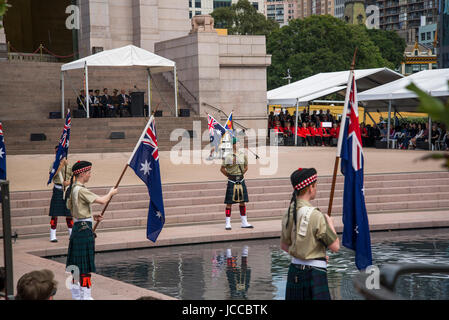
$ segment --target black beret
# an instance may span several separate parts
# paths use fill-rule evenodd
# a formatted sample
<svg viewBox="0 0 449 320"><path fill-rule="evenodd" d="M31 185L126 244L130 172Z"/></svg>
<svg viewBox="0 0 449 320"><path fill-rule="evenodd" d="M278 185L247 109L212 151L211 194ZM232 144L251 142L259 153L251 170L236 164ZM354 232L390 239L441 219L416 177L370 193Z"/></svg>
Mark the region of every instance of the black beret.
<svg viewBox="0 0 449 320"><path fill-rule="evenodd" d="M298 168L300 169L294 171L291 175L290 177L291 183L294 188L294 189L299 191L305 188L313 183L317 180L317 172L315 168Z"/></svg>

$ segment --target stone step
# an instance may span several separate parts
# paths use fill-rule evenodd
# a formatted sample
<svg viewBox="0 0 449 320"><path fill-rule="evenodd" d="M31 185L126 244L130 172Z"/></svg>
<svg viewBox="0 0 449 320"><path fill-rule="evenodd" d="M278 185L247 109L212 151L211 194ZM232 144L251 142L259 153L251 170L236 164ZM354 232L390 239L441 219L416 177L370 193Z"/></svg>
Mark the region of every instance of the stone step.
<svg viewBox="0 0 449 320"><path fill-rule="evenodd" d="M386 205L391 205L391 210L405 210L413 208L427 208L432 209L436 208L449 207L449 198L447 193L428 193L420 196L420 200L416 201L417 195L398 195L366 196L365 201L368 212L390 210ZM196 214L202 212L224 211L224 195L217 197L209 197L194 199L174 199L164 200L164 207L167 215L174 214ZM283 208L289 207L290 199L288 196L274 199L263 194L250 196L250 201L247 205L248 210L254 209ZM111 201L108 207L108 212L121 211L125 212L136 209L148 210L149 199L144 200L125 202L117 202ZM25 217L48 216L49 209L48 205L42 207L10 209L12 218L19 217ZM318 198L311 202L315 206L321 208L327 208L329 201L327 196L322 198ZM333 209L342 205L343 198L334 196ZM92 206L93 213L100 213L103 207L96 204Z"/></svg>
<svg viewBox="0 0 449 320"><path fill-rule="evenodd" d="M120 213L116 212L105 216L105 220L99 225L99 230L127 228L133 227L135 228L146 227L147 221L147 210L131 210L126 213ZM166 226L181 224L191 224L206 223L224 221L224 210L215 212L204 212L193 215L172 215L166 214ZM19 236L30 235L44 235L49 233L49 217L38 217L36 218L26 218L19 222L15 220L12 227L13 232L17 232ZM253 220L281 218L287 208L270 209L247 210L249 223ZM64 218L59 219L57 229L59 233L63 232L67 232L67 227ZM239 210L233 210L232 215L232 222L235 227L239 227ZM388 212L392 212L392 210L387 210L371 211L367 205L368 217ZM341 216L341 207L335 205L335 210L333 210L333 216L337 218ZM421 209L424 213L428 212L445 210L449 209L449 207L444 208L426 209ZM322 208L321 211L326 212L328 208ZM2 232L0 227L0 233ZM386 205L387 208L390 206Z"/></svg>
<svg viewBox="0 0 449 320"><path fill-rule="evenodd" d="M440 172L416 173L384 174L386 175L365 175L365 186L367 190L375 188L382 188L385 186L378 186L380 182L386 183L391 182L399 185L396 186L387 185L388 188L408 188L406 192L412 192L418 189L408 180L418 180L429 185L433 181L435 187L443 187L448 185L449 181L449 173L444 171ZM168 192L199 192L198 196L211 196L207 193L212 191L223 192L227 181L222 181L190 183L162 184L164 195ZM248 188L259 187L266 188L266 192L273 192L272 187L276 186L276 192L291 192L291 186L288 178L278 178L274 179L248 179L246 182ZM48 190L26 191L17 191L10 194L12 200L50 199L52 192L50 188ZM147 193L147 187L144 184L132 186L121 186L119 190L119 194L138 193ZM328 176L319 177L319 186L320 191L330 190L332 177ZM110 187L95 187L90 189L95 193L100 194L106 193ZM341 176L337 176L336 190L342 190L344 178ZM193 194L180 194L183 196L190 196Z"/></svg>
<svg viewBox="0 0 449 320"><path fill-rule="evenodd" d="M408 187L383 188L365 189L366 202L384 201L401 196L405 199L413 199L420 195L424 198L442 199L449 198L449 185L434 185L432 189L418 190ZM219 202L223 201L224 188L217 189L194 191L168 191L164 192L164 203L165 207L171 207L186 204L192 205L199 204L205 204ZM267 194L264 187L249 187L248 191L251 196L252 201L261 201L269 197L272 199L285 200L291 199L291 190L282 191L278 190ZM129 203L134 206L141 202L145 203L149 201L149 197L148 193L145 189L144 192L126 193L120 193L114 197L110 204L120 203L126 206ZM14 213L16 209L25 208L29 209L49 206L51 193L48 193L48 197L37 199L23 199L10 201L10 207ZM317 199L327 199L329 196L329 190L317 191ZM343 192L343 188L336 188L334 195L335 199L342 198ZM108 208L114 210L113 206ZM286 189L289 187L281 187Z"/></svg>

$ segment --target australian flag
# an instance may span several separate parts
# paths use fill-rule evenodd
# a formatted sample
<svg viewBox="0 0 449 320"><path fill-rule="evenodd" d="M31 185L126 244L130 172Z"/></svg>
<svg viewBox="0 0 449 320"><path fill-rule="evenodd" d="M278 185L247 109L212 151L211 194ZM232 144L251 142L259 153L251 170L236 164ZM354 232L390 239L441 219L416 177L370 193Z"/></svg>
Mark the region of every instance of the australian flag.
<svg viewBox="0 0 449 320"><path fill-rule="evenodd" d="M345 176L344 184L343 205L343 233L342 242L344 246L355 251L355 264L360 271L373 264L372 259L370 236L368 217L365 204L364 187L364 178L363 167L364 163L361 134L359 123L356 84L353 71L351 71L348 83L349 97L347 101L346 117L342 122L344 129L340 134L343 134L341 142L341 149L340 153L342 174Z"/></svg>
<svg viewBox="0 0 449 320"><path fill-rule="evenodd" d="M49 174L49 181L48 179L47 185L51 183L54 176L59 167L61 159L65 157L67 157L68 153L69 143L71 124L71 119L70 110L69 110L66 117L64 126L62 134L59 143L54 163L52 169Z"/></svg>
<svg viewBox="0 0 449 320"><path fill-rule="evenodd" d="M154 118L152 115L128 163L129 166L133 169L136 174L147 186L150 197L147 225L147 238L155 243L165 223L165 217L160 170L159 164L158 145L156 135Z"/></svg>
<svg viewBox="0 0 449 320"><path fill-rule="evenodd" d="M6 151L4 142L4 138L2 124L0 121L0 179L2 180L6 180Z"/></svg>

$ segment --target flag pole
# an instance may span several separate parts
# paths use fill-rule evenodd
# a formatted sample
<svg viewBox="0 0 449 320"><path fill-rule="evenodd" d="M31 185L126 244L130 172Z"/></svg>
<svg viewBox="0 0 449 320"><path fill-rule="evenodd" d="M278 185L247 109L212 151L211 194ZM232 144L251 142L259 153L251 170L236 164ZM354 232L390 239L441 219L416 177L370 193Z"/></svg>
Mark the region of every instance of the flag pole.
<svg viewBox="0 0 449 320"><path fill-rule="evenodd" d="M147 129L153 118L152 114L136 145L132 153L123 170L118 180L115 185L114 189L118 188L119 185L132 159L140 144L140 143L144 136ZM107 202L104 207L101 213L101 217L103 217L106 210L109 204L112 199L112 196ZM95 232L100 222L101 221L96 221L95 225L93 229L93 232Z"/></svg>
<svg viewBox="0 0 449 320"><path fill-rule="evenodd" d="M349 90L352 80L351 74L355 68L355 61L358 48L356 46L354 54L347 86L346 89L346 95L344 108L342 116L342 123L340 126L340 130L338 140L337 149L337 153L334 165L333 176L332 180L330 196L327 215L330 217L332 212L332 208L335 190L336 181L339 163L341 152L342 137L344 133L345 127L346 117L349 98L350 90Z"/></svg>
<svg viewBox="0 0 449 320"><path fill-rule="evenodd" d="M67 174L67 163L65 166L64 179L61 179L63 188L63 200L65 200L67 188L66 187L64 184L65 178ZM68 162L68 147L67 149L66 159ZM70 110L69 107L67 112L69 115L70 111Z"/></svg>

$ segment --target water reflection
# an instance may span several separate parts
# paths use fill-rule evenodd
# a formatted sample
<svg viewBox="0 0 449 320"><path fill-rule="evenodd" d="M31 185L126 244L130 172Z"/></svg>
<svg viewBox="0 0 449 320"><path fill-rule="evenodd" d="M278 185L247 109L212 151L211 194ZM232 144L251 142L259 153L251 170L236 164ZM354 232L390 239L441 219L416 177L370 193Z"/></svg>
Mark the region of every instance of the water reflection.
<svg viewBox="0 0 449 320"><path fill-rule="evenodd" d="M290 256L279 248L279 239L267 239L257 240L145 249L102 253L96 253L97 273L119 280L185 300L193 299L204 300L233 300L284 299L287 274ZM449 265L449 232L429 235L423 238L412 234L405 238L397 237L390 239L379 233L372 236L373 263L378 266L388 263L424 263ZM354 252L343 248L337 253L329 253L328 277L330 293L333 299L341 300L362 299L354 289L351 277L358 273L354 263ZM399 278L395 291L407 299L449 299L449 275L406 275ZM53 259L65 263L65 257L58 257Z"/></svg>

